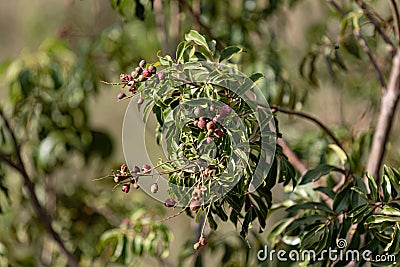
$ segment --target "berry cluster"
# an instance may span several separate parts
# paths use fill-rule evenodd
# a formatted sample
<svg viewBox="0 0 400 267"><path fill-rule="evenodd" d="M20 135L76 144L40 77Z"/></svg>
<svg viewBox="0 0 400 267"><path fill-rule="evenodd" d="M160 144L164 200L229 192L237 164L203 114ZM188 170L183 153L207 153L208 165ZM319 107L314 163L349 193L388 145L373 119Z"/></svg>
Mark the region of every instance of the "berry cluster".
<svg viewBox="0 0 400 267"><path fill-rule="evenodd" d="M225 118L231 113L232 109L227 105L225 105L220 108L218 115L217 113L212 119L210 119L204 116L199 117L194 120L194 126L196 126L202 130L207 130L208 135L206 139L207 144L208 143L212 143L213 139L212 138L214 137L218 139L223 137L225 133L224 132L223 127L219 127L219 122ZM201 115L204 111L200 108L196 108L193 113L197 116ZM208 109L213 113L216 109L215 105L211 105Z"/></svg>
<svg viewBox="0 0 400 267"><path fill-rule="evenodd" d="M150 174L152 169L148 164L144 164L141 170L138 166L134 166L134 167L130 172L126 164L122 164L119 170L117 170L117 174L113 169L112 171L112 175L114 178L114 182L118 184L118 185L122 183L122 191L126 193L130 192L131 183L134 189L139 189L140 187L138 183L140 175L141 176Z"/></svg>
<svg viewBox="0 0 400 267"><path fill-rule="evenodd" d="M123 87L128 86L129 87L128 91L133 94L137 93L138 84L145 81L156 73L156 67L152 65L150 65L146 66L146 61L142 59L139 63L139 64L131 74L120 74L120 82L125 86ZM117 96L118 99L121 100L127 97L127 96L124 92L120 92ZM139 98L138 102L140 105L143 101L143 98ZM161 76L163 75L158 75Z"/></svg>

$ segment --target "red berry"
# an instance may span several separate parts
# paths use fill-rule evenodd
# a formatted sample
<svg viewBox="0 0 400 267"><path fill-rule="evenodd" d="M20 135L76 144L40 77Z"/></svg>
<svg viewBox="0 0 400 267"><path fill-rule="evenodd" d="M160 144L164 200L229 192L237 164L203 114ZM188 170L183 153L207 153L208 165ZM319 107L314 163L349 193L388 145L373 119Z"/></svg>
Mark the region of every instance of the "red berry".
<svg viewBox="0 0 400 267"><path fill-rule="evenodd" d="M121 94L120 92L117 96L117 98L120 100L126 97L126 94L121 92Z"/></svg>
<svg viewBox="0 0 400 267"><path fill-rule="evenodd" d="M128 193L130 189L130 184L128 183L129 184L124 184L122 187L122 191L126 193Z"/></svg>
<svg viewBox="0 0 400 267"><path fill-rule="evenodd" d="M163 72L160 72L156 75L158 75L158 79L161 80L163 80L165 76Z"/></svg>
<svg viewBox="0 0 400 267"><path fill-rule="evenodd" d="M154 183L152 184L150 189L152 193L157 193L158 191L158 184L156 183Z"/></svg>
<svg viewBox="0 0 400 267"><path fill-rule="evenodd" d="M215 129L214 132L215 137L220 138L224 136L224 132L220 129Z"/></svg>
<svg viewBox="0 0 400 267"><path fill-rule="evenodd" d="M148 67L148 69L151 74L155 74L156 72L156 67L152 65Z"/></svg>
<svg viewBox="0 0 400 267"><path fill-rule="evenodd" d="M197 108L194 110L194 114L197 116L199 116L201 113L201 108Z"/></svg>
<svg viewBox="0 0 400 267"><path fill-rule="evenodd" d="M166 207L174 207L176 203L176 201L174 199L170 198L169 198L165 200L164 205Z"/></svg>
<svg viewBox="0 0 400 267"><path fill-rule="evenodd" d="M142 75L144 76L142 77L148 78L152 76L151 71L150 73L149 69L145 68L147 69L144 69Z"/></svg>
<svg viewBox="0 0 400 267"><path fill-rule="evenodd" d="M212 104L209 109L211 110L209 111L213 111L211 112L215 111L216 107L214 104Z"/></svg>
<svg viewBox="0 0 400 267"><path fill-rule="evenodd" d="M146 64L146 60L141 60L139 63L139 67L142 68L144 68Z"/></svg>
<svg viewBox="0 0 400 267"><path fill-rule="evenodd" d="M200 129L205 129L206 127L206 123L207 125L206 121L202 120L199 120L198 124L197 124Z"/></svg>
<svg viewBox="0 0 400 267"><path fill-rule="evenodd" d="M208 243L206 237L202 235L199 240L200 245L204 246L205 245Z"/></svg>
<svg viewBox="0 0 400 267"><path fill-rule="evenodd" d="M213 138L209 136L206 138L206 140L207 144L211 144L213 142Z"/></svg>
<svg viewBox="0 0 400 267"><path fill-rule="evenodd" d="M199 200L195 200L191 202L190 205L190 210L193 211L197 211L201 205L201 202Z"/></svg>
<svg viewBox="0 0 400 267"><path fill-rule="evenodd" d="M145 100L141 97L140 96L137 102L138 104L142 104L144 101Z"/></svg>
<svg viewBox="0 0 400 267"><path fill-rule="evenodd" d="M142 171L146 174L147 174L151 173L151 166L147 165L149 164L144 164L142 168Z"/></svg>
<svg viewBox="0 0 400 267"><path fill-rule="evenodd" d="M132 71L131 75L133 78L137 78L139 74L136 70L134 71Z"/></svg>
<svg viewBox="0 0 400 267"><path fill-rule="evenodd" d="M137 166L133 166L135 167L131 170L131 174L136 174L140 172L140 168Z"/></svg>
<svg viewBox="0 0 400 267"><path fill-rule="evenodd" d="M224 118L230 114L232 110L230 107L231 106L225 105L224 105L220 110L219 114L221 118Z"/></svg>
<svg viewBox="0 0 400 267"><path fill-rule="evenodd" d="M209 121L211 122L208 122L206 126L207 128L207 130L213 130L215 127L215 123L213 121Z"/></svg>

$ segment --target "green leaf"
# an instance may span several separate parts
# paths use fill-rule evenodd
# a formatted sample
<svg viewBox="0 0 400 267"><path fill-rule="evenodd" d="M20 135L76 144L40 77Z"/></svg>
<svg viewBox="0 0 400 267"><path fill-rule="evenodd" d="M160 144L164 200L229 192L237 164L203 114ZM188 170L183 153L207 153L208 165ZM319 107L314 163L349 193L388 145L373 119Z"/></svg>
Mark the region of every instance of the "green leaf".
<svg viewBox="0 0 400 267"><path fill-rule="evenodd" d="M267 239L272 245L276 244L276 238L284 232L284 231L287 227L289 225L296 219L294 218L286 218L277 222L272 228L267 237Z"/></svg>
<svg viewBox="0 0 400 267"><path fill-rule="evenodd" d="M376 224L386 222L400 222L400 216L394 216L376 215L372 215L366 220L366 224Z"/></svg>
<svg viewBox="0 0 400 267"><path fill-rule="evenodd" d="M370 191L371 191L371 196L373 201L378 201L378 190L377 185L373 177L368 173L366 175L368 179L368 183Z"/></svg>
<svg viewBox="0 0 400 267"><path fill-rule="evenodd" d="M335 193L332 189L325 187L316 187L318 188L314 188L313 190L321 192L327 196L332 199L334 199L335 195Z"/></svg>
<svg viewBox="0 0 400 267"><path fill-rule="evenodd" d="M263 79L264 79L264 75L261 73L256 73L252 74L249 78L251 79L249 80L252 80L254 84L256 84Z"/></svg>
<svg viewBox="0 0 400 267"><path fill-rule="evenodd" d="M316 214L312 214L314 215L308 215L304 217L300 218L299 218L294 221L287 227L285 231L286 233L291 231L302 226L315 223L318 222L325 222L327 219L327 217L322 215Z"/></svg>
<svg viewBox="0 0 400 267"><path fill-rule="evenodd" d="M307 202L309 203L304 203L295 205L290 207L285 210L288 212L296 212L300 210L318 210L326 212L331 214L335 214L336 213L327 206L321 203L313 202Z"/></svg>
<svg viewBox="0 0 400 267"><path fill-rule="evenodd" d="M339 172L344 174L345 172L341 169L337 167L330 165L323 164L316 167L317 168L308 171L302 178L300 182L300 186L301 185L316 181L322 177L332 172Z"/></svg>
<svg viewBox="0 0 400 267"><path fill-rule="evenodd" d="M351 191L352 190L356 192L363 198L368 201L369 199L366 193L362 191L362 189L356 186L352 186L354 187L351 187Z"/></svg>
<svg viewBox="0 0 400 267"><path fill-rule="evenodd" d="M390 197L391 197L392 189L391 184L389 178L385 175L384 174L382 181L381 190L382 188L383 194L383 201L385 202L389 201Z"/></svg>
<svg viewBox="0 0 400 267"><path fill-rule="evenodd" d="M241 53L243 50L242 48L235 46L229 46L225 48L221 51L221 52L219 60L220 63L230 60L231 58L237 54Z"/></svg>
<svg viewBox="0 0 400 267"><path fill-rule="evenodd" d="M191 30L190 32L185 35L185 40L188 41L192 41L198 45L204 47L211 55L212 53L210 49L204 36L203 36L196 31L195 30Z"/></svg>

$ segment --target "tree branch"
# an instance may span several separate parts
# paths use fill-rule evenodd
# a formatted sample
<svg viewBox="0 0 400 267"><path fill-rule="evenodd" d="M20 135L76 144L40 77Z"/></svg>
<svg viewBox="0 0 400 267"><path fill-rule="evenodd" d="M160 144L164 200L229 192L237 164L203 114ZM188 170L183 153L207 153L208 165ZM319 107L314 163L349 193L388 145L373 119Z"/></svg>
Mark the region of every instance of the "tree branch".
<svg viewBox="0 0 400 267"><path fill-rule="evenodd" d="M4 123L5 128L9 133L11 137L17 159L17 162L12 161L10 157L6 154L0 152L0 158L4 161L11 167L19 173L23 178L24 184L28 190L29 197L33 206L37 216L47 231L54 240L58 246L60 250L65 256L67 259L69 266L74 267L78 267L79 264L69 250L67 249L60 236L54 229L52 225L52 219L47 213L44 207L40 203L36 194L34 184L31 179L27 172L22 159L20 146L8 120L0 108L0 116Z"/></svg>
<svg viewBox="0 0 400 267"><path fill-rule="evenodd" d="M364 51L368 56L370 61L373 66L378 77L378 79L381 85L382 91L386 91L387 86L381 71L369 47L366 42L365 38L360 34L360 30L355 28L353 32L357 39L360 45Z"/></svg>
<svg viewBox="0 0 400 267"><path fill-rule="evenodd" d="M380 109L375 130L373 137L371 149L366 168L366 171L370 173L377 181L379 178L379 172L383 159L387 142L398 103L400 94L399 82L400 74L400 52L398 49L392 61L391 72L389 78L387 91L382 94L381 100Z"/></svg>
<svg viewBox="0 0 400 267"><path fill-rule="evenodd" d="M364 1L360 0L356 0L357 5L362 9L364 13L375 27L378 32L378 33L384 41L390 48L390 53L393 54L395 50L396 50L394 45L390 39L383 30L379 22L376 18L374 14L372 14L368 6Z"/></svg>
<svg viewBox="0 0 400 267"><path fill-rule="evenodd" d="M399 46L400 44L400 24L399 11L398 6L395 0L390 0L389 2L391 7L392 15L393 19L394 29L395 35Z"/></svg>
<svg viewBox="0 0 400 267"><path fill-rule="evenodd" d="M298 157L295 153L288 145L285 140L281 139L283 138L278 138L277 141L278 145L279 145L282 147L283 153L287 156L288 160L293 166L301 175L302 176L308 171L307 167L304 164Z"/></svg>
<svg viewBox="0 0 400 267"><path fill-rule="evenodd" d="M207 25L203 23L198 13L197 15L190 6L185 0L178 0L181 6L194 18L196 22L206 33L210 38L216 41L216 46L219 50L223 49L223 47L221 43L212 33L210 29Z"/></svg>
<svg viewBox="0 0 400 267"><path fill-rule="evenodd" d="M286 114L295 115L304 118L313 122L319 126L332 140L335 144L345 152L345 151L340 142L335 136L333 132L325 125L318 119L313 116L303 112L281 107L276 105L270 105L272 112L274 112L278 111Z"/></svg>

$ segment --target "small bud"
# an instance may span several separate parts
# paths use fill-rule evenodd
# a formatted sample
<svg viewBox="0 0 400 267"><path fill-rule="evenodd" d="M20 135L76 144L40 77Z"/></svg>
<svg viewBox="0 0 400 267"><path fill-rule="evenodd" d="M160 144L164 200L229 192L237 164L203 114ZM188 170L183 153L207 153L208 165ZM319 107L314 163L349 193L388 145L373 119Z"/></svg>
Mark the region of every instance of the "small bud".
<svg viewBox="0 0 400 267"><path fill-rule="evenodd" d="M140 96L137 102L138 104L142 104L144 101L145 100L141 97Z"/></svg>
<svg viewBox="0 0 400 267"><path fill-rule="evenodd" d="M132 71L131 75L133 78L137 78L139 74L136 70L134 71Z"/></svg>
<svg viewBox="0 0 400 267"><path fill-rule="evenodd" d="M213 138L209 136L206 138L206 143L209 144L211 144L213 142Z"/></svg>
<svg viewBox="0 0 400 267"><path fill-rule="evenodd" d="M146 64L146 60L141 60L139 63L139 67L142 68L144 68Z"/></svg>
<svg viewBox="0 0 400 267"><path fill-rule="evenodd" d="M134 166L132 170L131 169L131 174L136 174L140 172L140 168L138 166Z"/></svg>
<svg viewBox="0 0 400 267"><path fill-rule="evenodd" d="M200 115L202 110L200 109L202 108L197 108L194 110L194 114L197 116L199 116Z"/></svg>
<svg viewBox="0 0 400 267"><path fill-rule="evenodd" d="M155 74L156 72L156 67L152 65L148 67L148 69L151 74Z"/></svg>
<svg viewBox="0 0 400 267"><path fill-rule="evenodd" d="M138 75L141 74L142 70L142 68L138 67L134 70L136 71Z"/></svg>
<svg viewBox="0 0 400 267"><path fill-rule="evenodd" d="M169 198L165 200L164 205L166 207L174 207L176 203L176 201L174 199L170 198Z"/></svg>
<svg viewBox="0 0 400 267"><path fill-rule="evenodd" d="M158 75L158 79L161 80L163 80L165 76L163 72L160 72L156 75Z"/></svg>
<svg viewBox="0 0 400 267"><path fill-rule="evenodd" d="M208 119L204 116L203 116L199 118L199 121L205 121Z"/></svg>
<svg viewBox="0 0 400 267"><path fill-rule="evenodd" d="M117 97L119 100L120 100L126 97L126 94L122 92L118 94Z"/></svg>
<svg viewBox="0 0 400 267"><path fill-rule="evenodd" d="M212 104L209 109L210 109L211 112L215 111L216 107L214 104Z"/></svg>
<svg viewBox="0 0 400 267"><path fill-rule="evenodd" d="M205 245L208 243L206 237L202 235L199 240L200 245L204 246Z"/></svg>
<svg viewBox="0 0 400 267"><path fill-rule="evenodd" d="M199 249L201 245L200 242L196 242L193 246L194 250L198 250Z"/></svg>
<svg viewBox="0 0 400 267"><path fill-rule="evenodd" d="M215 123L213 121L209 121L211 122L208 122L206 126L207 130L213 130L215 127Z"/></svg>
<svg viewBox="0 0 400 267"><path fill-rule="evenodd" d="M199 200L195 200L191 202L190 205L190 210L193 211L197 211L201 205L201 202Z"/></svg>
<svg viewBox="0 0 400 267"><path fill-rule="evenodd" d="M130 185L128 182L126 185L125 183L122 187L122 191L126 193L128 193L130 189Z"/></svg>
<svg viewBox="0 0 400 267"><path fill-rule="evenodd" d="M215 129L214 132L215 137L220 138L222 138L224 136L224 132L220 129Z"/></svg>
<svg viewBox="0 0 400 267"><path fill-rule="evenodd" d="M193 123L196 128L198 125L199 120L197 119L195 119Z"/></svg>
<svg viewBox="0 0 400 267"><path fill-rule="evenodd" d="M146 174L147 174L151 173L151 166L147 165L149 164L144 164L142 168L142 171Z"/></svg>
<svg viewBox="0 0 400 267"><path fill-rule="evenodd" d="M120 74L120 81L122 82L126 82L126 79L125 78L126 74Z"/></svg>
<svg viewBox="0 0 400 267"><path fill-rule="evenodd" d="M226 117L231 113L232 109L229 107L231 106L225 105L222 107L221 108L219 114L221 118L225 118Z"/></svg>
<svg viewBox="0 0 400 267"><path fill-rule="evenodd" d="M142 82L146 80L146 77L145 79L144 74L143 76L142 74L138 76L137 80L138 82Z"/></svg>
<svg viewBox="0 0 400 267"><path fill-rule="evenodd" d="M156 183L154 183L152 184L150 189L152 193L157 193L158 191L158 184Z"/></svg>

